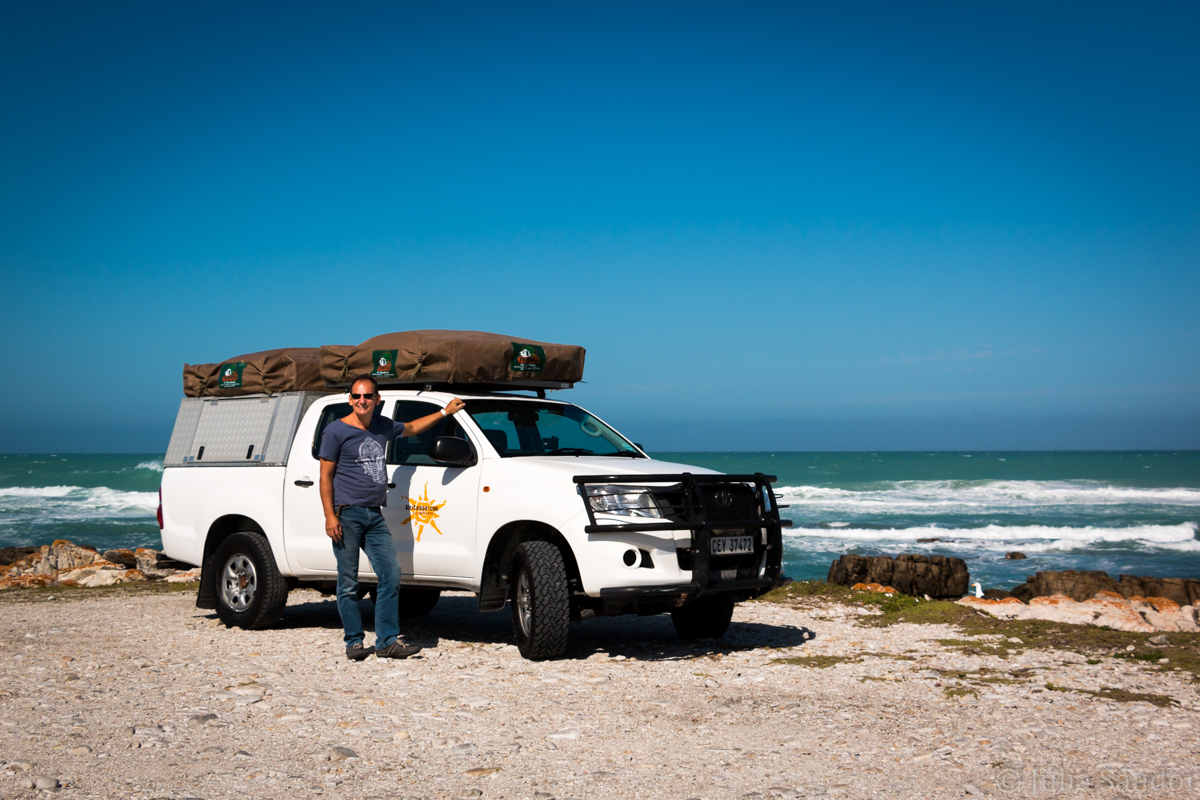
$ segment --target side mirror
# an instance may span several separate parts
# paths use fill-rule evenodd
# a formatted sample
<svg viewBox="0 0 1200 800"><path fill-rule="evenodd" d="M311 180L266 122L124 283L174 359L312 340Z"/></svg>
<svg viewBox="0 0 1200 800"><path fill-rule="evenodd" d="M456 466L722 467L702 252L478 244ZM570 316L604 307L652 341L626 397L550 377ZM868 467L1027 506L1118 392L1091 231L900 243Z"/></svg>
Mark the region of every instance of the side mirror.
<svg viewBox="0 0 1200 800"><path fill-rule="evenodd" d="M640 443L634 442L634 444L637 448L643 452L645 452L645 450L644 446Z"/></svg>
<svg viewBox="0 0 1200 800"><path fill-rule="evenodd" d="M471 446L467 441L456 437L442 436L435 439L431 447L430 456L437 463L463 467L472 465L475 461Z"/></svg>

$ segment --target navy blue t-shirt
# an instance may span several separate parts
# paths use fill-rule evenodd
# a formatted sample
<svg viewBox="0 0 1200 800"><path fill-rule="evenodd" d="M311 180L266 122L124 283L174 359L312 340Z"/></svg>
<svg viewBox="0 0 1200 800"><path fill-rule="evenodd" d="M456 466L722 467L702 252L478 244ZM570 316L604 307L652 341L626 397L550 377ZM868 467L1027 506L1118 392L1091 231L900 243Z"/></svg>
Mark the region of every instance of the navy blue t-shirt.
<svg viewBox="0 0 1200 800"><path fill-rule="evenodd" d="M368 431L338 420L331 422L324 431L318 457L336 463L333 481L334 497L334 506L345 505L370 507L386 506L387 486L388 481L385 458L387 442L403 435L405 423L392 421L378 415L373 418Z"/></svg>

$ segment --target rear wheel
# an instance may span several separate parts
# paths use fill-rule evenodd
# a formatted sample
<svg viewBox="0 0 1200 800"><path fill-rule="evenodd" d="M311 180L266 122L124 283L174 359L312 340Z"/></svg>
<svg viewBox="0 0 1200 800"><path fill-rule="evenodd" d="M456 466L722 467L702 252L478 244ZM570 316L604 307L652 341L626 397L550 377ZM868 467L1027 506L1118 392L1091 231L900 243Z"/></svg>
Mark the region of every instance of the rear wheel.
<svg viewBox="0 0 1200 800"><path fill-rule="evenodd" d="M228 537L218 546L212 562L216 572L213 585L218 617L228 625L251 629L260 629L272 626L280 620L287 602L288 588L277 568L268 542L259 534L252 532L239 532Z"/></svg>
<svg viewBox="0 0 1200 800"><path fill-rule="evenodd" d="M402 587L399 591L399 614L401 618L415 618L422 617L430 613L436 605L440 597L441 590L436 588L414 587Z"/></svg>
<svg viewBox="0 0 1200 800"><path fill-rule="evenodd" d="M671 610L672 623L680 637L686 640L711 638L716 639L726 632L731 622L734 606L734 602L729 594L703 596L681 607Z"/></svg>
<svg viewBox="0 0 1200 800"><path fill-rule="evenodd" d="M513 568L512 611L513 627L519 649L524 657L533 660L556 658L566 650L570 621L569 596L567 574L561 551L552 543L540 541L523 542L518 548Z"/></svg>

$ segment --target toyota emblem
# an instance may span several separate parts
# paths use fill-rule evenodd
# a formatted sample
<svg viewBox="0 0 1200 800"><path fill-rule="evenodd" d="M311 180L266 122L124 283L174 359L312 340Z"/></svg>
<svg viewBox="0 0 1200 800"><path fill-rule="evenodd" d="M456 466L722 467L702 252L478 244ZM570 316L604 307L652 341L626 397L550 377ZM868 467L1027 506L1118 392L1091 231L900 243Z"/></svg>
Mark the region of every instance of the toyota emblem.
<svg viewBox="0 0 1200 800"><path fill-rule="evenodd" d="M717 502L721 507L728 508L733 503L733 496L731 492L727 490L721 490L716 493L715 498Z"/></svg>

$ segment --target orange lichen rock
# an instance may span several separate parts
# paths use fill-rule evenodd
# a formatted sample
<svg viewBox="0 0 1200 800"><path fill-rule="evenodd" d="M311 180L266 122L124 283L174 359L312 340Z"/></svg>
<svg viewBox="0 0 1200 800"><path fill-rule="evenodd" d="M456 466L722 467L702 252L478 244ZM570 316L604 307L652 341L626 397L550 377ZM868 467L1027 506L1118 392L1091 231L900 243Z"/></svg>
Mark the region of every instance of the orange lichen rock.
<svg viewBox="0 0 1200 800"><path fill-rule="evenodd" d="M1102 591L1087 600L1079 602L1060 594L1031 598L1027 606L1015 598L992 600L970 597L963 598L959 603L997 617L1008 619L1036 619L1074 624L1087 624L1134 632L1177 631L1191 632L1200 631L1197 608L1193 606L1182 606L1166 598L1145 598L1136 596L1128 599L1114 592Z"/></svg>
<svg viewBox="0 0 1200 800"><path fill-rule="evenodd" d="M898 593L896 589L876 583L857 583L850 587L854 590L877 592L879 593L894 594Z"/></svg>

